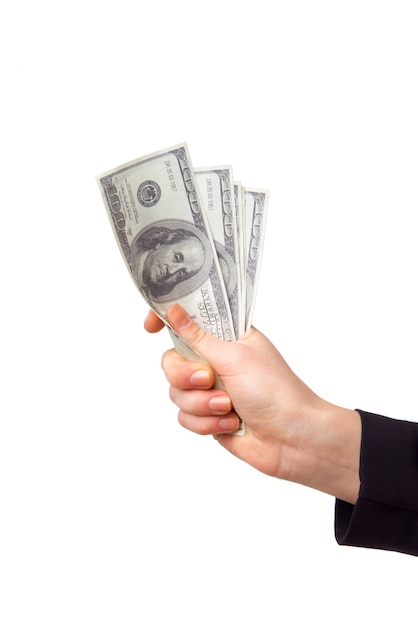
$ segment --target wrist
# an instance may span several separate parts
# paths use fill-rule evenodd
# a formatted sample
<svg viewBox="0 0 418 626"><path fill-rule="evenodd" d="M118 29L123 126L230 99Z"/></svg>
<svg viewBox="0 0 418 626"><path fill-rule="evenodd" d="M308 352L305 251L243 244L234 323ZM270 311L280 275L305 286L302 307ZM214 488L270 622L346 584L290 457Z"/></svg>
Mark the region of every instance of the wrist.
<svg viewBox="0 0 418 626"><path fill-rule="evenodd" d="M360 415L355 411L343 408L318 399L314 406L310 408L302 421L303 425L303 434L294 452L296 460L297 473L290 480L329 494L337 498L353 504L357 501L360 484L359 473L360 448L361 440L361 422Z"/></svg>
<svg viewBox="0 0 418 626"><path fill-rule="evenodd" d="M360 485L359 471L361 436L361 421L360 416L356 411L340 407L327 403L322 420L322 446L318 448L318 466L321 470L318 475L318 488L342 500L355 504L358 496Z"/></svg>

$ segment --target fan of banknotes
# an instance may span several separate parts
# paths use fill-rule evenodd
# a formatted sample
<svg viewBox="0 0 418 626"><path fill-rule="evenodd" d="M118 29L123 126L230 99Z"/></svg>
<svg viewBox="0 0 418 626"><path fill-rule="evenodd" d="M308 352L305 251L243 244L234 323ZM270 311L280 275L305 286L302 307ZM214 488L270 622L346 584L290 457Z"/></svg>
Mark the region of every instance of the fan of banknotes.
<svg viewBox="0 0 418 626"><path fill-rule="evenodd" d="M204 330L224 340L233 340L241 336L251 324L260 269L268 203L268 191L245 186L233 179L232 166L193 167L187 144L183 143L138 159L115 168L97 177L106 209L123 257L137 287L150 306L169 328L165 313L172 304L179 303Z"/></svg>
<svg viewBox="0 0 418 626"><path fill-rule="evenodd" d="M233 340L241 336L251 324L260 269L268 203L268 191L245 186L233 179L232 166L193 167L187 145L183 143L140 158L115 168L97 177L98 182L111 224L121 252L132 277L140 292L149 305L166 324L176 349L184 358L205 360L171 329L165 313L172 304L179 303L203 330L223 340ZM243 423L235 434L243 434L245 430ZM216 378L215 386L222 387L221 382Z"/></svg>

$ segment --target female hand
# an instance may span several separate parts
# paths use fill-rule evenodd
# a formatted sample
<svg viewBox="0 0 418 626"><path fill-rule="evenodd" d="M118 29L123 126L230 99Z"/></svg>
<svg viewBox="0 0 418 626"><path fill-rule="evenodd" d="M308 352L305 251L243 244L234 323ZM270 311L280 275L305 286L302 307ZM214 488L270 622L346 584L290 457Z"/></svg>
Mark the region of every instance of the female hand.
<svg viewBox="0 0 418 626"><path fill-rule="evenodd" d="M166 312L171 327L208 361L210 367L197 361L186 361L172 349L163 355L162 365L170 386L170 398L179 407L178 419L182 426L196 433L215 435L219 443L230 452L266 474L306 485L326 492L352 503L356 501L359 487L360 417L356 412L333 405L320 398L297 377L270 341L254 327L236 342L224 342L208 334L195 324L179 305L174 305ZM164 323L151 311L145 321L145 328L150 332L158 332ZM213 389L215 370L223 384L225 390ZM245 424L245 436L230 434L239 427L241 419Z"/></svg>

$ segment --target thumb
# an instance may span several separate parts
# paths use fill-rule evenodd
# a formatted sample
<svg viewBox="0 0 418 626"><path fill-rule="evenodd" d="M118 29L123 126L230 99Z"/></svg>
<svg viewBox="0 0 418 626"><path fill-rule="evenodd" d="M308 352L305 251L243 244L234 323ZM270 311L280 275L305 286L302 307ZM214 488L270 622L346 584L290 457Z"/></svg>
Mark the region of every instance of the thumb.
<svg viewBox="0 0 418 626"><path fill-rule="evenodd" d="M196 352L203 357L216 368L217 354L219 354L219 343L225 343L206 332L196 324L180 305L176 304L167 309L166 316L168 321L172 329Z"/></svg>

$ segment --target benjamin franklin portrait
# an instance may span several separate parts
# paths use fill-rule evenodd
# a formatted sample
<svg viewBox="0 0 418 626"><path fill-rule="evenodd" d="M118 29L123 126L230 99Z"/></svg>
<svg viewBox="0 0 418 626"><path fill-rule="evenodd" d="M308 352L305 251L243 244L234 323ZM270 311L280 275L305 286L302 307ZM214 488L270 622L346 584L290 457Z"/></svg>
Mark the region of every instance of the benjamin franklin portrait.
<svg viewBox="0 0 418 626"><path fill-rule="evenodd" d="M196 290L207 279L213 260L213 252L209 241L205 235L190 223L182 220L166 219L145 228L136 235L132 242L129 263L134 279L149 298L154 301L174 301Z"/></svg>

